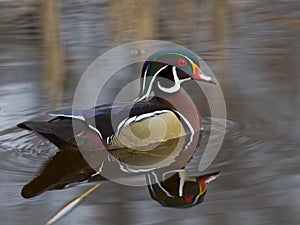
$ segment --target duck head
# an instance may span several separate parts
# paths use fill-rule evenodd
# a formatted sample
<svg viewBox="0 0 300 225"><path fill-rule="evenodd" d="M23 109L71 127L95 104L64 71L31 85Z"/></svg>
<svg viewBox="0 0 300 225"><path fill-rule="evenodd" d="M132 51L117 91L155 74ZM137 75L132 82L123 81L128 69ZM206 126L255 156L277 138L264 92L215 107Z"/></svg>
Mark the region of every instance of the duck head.
<svg viewBox="0 0 300 225"><path fill-rule="evenodd" d="M194 206L202 202L206 193L207 189L207 184L213 180L218 176L219 172L216 172L196 177L189 177L186 170L181 170L177 171L171 171L166 173L175 173L166 179L164 179L164 176L168 176L165 172L160 179L156 173L152 173L147 176L148 188L151 196L155 201L159 202L162 206L169 207L183 208L188 207Z"/></svg>
<svg viewBox="0 0 300 225"><path fill-rule="evenodd" d="M170 94L177 92L180 88L182 83L186 81L193 80L198 80L203 82L212 83L216 82L210 77L205 75L201 70L198 58L194 53L186 49L168 49L159 51L150 56L145 62L143 66L141 88L140 95L140 99L147 99L153 91L155 95L160 92Z"/></svg>

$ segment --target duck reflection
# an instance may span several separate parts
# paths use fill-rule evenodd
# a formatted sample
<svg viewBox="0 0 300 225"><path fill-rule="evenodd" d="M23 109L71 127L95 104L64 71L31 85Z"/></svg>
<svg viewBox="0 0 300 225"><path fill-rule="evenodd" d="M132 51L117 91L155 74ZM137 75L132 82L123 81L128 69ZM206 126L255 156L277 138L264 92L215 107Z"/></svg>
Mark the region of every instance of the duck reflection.
<svg viewBox="0 0 300 225"><path fill-rule="evenodd" d="M31 181L22 188L21 195L25 198L29 198L34 197L41 194L46 191L50 190L61 189L74 185L81 182L87 182L91 180L104 180L104 178L99 175L93 176L95 173L94 169L92 169L84 159L79 151L59 151L53 158L46 162L44 166L41 170L38 176L37 176Z"/></svg>
<svg viewBox="0 0 300 225"><path fill-rule="evenodd" d="M35 178L23 187L21 194L24 198L31 198L41 194L46 191L67 188L83 182L95 182L108 181L107 179L96 172L85 160L79 151L58 151L54 157L47 162ZM219 172L198 176L189 176L187 171L184 169L176 170L164 172L161 170L154 170L146 174L145 177L150 195L152 199L158 202L165 207L190 207L198 204L202 202L206 193L208 183L213 180L218 176Z"/></svg>
<svg viewBox="0 0 300 225"><path fill-rule="evenodd" d="M153 172L147 175L148 189L151 196L155 201L159 202L162 206L169 207L189 207L194 206L202 202L206 193L207 188L206 185L213 180L218 176L219 172L216 172L196 177L190 177L185 169L174 171L172 176L165 179L166 172L162 176L161 182L157 182L159 179L157 174Z"/></svg>

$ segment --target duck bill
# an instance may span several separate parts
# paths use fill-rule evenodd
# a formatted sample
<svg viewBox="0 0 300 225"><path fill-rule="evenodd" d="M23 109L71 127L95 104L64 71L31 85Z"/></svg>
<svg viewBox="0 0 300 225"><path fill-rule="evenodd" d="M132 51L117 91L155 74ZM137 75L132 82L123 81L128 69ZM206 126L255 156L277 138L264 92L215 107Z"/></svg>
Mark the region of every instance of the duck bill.
<svg viewBox="0 0 300 225"><path fill-rule="evenodd" d="M206 190L206 185L217 178L218 177L220 172L216 172L212 173L200 176L201 177L197 177L197 181L199 186L199 195L202 195Z"/></svg>
<svg viewBox="0 0 300 225"><path fill-rule="evenodd" d="M193 74L192 78L196 80L202 81L204 82L216 84L216 82L210 77L204 74L201 70L199 66L194 63L192 64L193 68Z"/></svg>
<svg viewBox="0 0 300 225"><path fill-rule="evenodd" d="M214 172L212 173L211 173L197 177L197 181L199 182L204 181L205 184L207 184L214 180L219 176L220 172Z"/></svg>

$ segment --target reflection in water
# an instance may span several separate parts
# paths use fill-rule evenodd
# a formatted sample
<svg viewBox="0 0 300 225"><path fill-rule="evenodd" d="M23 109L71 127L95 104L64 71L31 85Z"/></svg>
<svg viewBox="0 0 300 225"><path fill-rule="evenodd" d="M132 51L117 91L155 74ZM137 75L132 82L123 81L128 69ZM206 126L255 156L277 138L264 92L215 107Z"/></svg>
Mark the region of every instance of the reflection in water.
<svg viewBox="0 0 300 225"><path fill-rule="evenodd" d="M95 172L86 162L81 155L79 151L58 151L53 158L46 162L42 169L40 169L39 175L30 182L23 187L21 194L24 198L29 198L34 197L48 190L61 189L66 187L72 184L85 181L89 181L89 179L95 180L98 175L93 177L92 176Z"/></svg>
<svg viewBox="0 0 300 225"><path fill-rule="evenodd" d="M189 177L187 170L179 170L175 172L171 171L167 172L158 175L158 174L154 172L148 174L147 176L149 185L148 186L149 191L152 198L164 206L171 207L189 207L194 206L203 202L205 194L207 189L206 185L213 180L218 176L219 172L204 175L196 177ZM172 172L172 176L167 178L167 173L171 173ZM158 176L162 176L164 178L158 178ZM156 182L157 180L161 180L160 182Z"/></svg>
<svg viewBox="0 0 300 225"><path fill-rule="evenodd" d="M108 181L98 173L91 167L87 163L79 151L58 151L53 158L46 162L37 177L24 186L21 193L24 198L32 198L46 191L65 188L84 182L91 182ZM207 189L206 185L211 181L214 180L219 173L213 173L194 177L190 177L185 169L182 170L163 172L156 170L146 174L148 189L151 197L165 207L186 207L193 206L202 202Z"/></svg>
<svg viewBox="0 0 300 225"><path fill-rule="evenodd" d="M26 27L20 26L15 29L25 30L33 40L32 40L35 52L42 53L44 63L44 67L41 73L44 74L44 85L49 92L49 97L52 107L61 102L66 82L66 77L69 73L68 69L75 61L75 64L83 58L94 58L98 56L101 49L106 49L113 44L103 46L95 45L95 43L102 43L100 40L112 39L114 43L122 43L132 40L161 39L175 41L188 47L192 47L193 43L197 43L204 36L198 34L198 28L199 18L206 18L198 15L197 9L201 9L206 4L203 2L196 3L191 0L171 2L167 1L164 5L156 1L142 1L130 0L122 2L108 1L106 6L104 2L100 4L91 3L91 5L78 2L78 7L70 5L63 1L49 1L37 2L28 0L24 5L24 12L20 15L20 19L25 21L29 20L28 24L32 24L32 27ZM226 1L211 1L209 4L213 10L211 17L213 21L212 30L212 34L208 39L212 40L217 47L212 49L214 57L221 55L221 60L225 54L225 49L228 49L228 42L225 36L227 16L226 11L230 4ZM109 25L109 31L104 34L98 32L104 26L99 22L103 20L102 15L104 15ZM3 22L9 23L11 18L5 14ZM201 56L207 54L207 50L201 48ZM84 12L91 13L90 17L85 17ZM103 5L105 5L107 13L102 12ZM3 3L8 11L13 10ZM170 22L170 16L176 21ZM93 9L97 12L95 17ZM8 28L4 33L9 32ZM200 51L196 46L195 50ZM230 14L233 16L234 10ZM84 49L86 45L90 46Z"/></svg>

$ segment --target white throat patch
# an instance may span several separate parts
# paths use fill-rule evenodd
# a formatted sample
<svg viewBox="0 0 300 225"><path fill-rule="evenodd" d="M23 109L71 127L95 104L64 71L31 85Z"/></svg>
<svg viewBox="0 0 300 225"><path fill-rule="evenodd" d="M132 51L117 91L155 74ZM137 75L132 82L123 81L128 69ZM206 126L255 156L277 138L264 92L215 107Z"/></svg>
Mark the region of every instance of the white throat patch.
<svg viewBox="0 0 300 225"><path fill-rule="evenodd" d="M174 93L178 91L179 91L179 90L181 86L180 84L184 82L185 81L189 80L192 78L188 78L180 80L178 77L176 69L176 66L173 66L172 68L172 72L174 80L174 86L168 88L161 86L160 82L158 80L158 85L159 89L167 93Z"/></svg>

